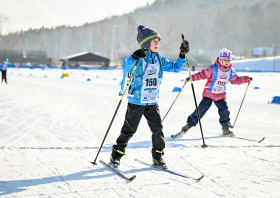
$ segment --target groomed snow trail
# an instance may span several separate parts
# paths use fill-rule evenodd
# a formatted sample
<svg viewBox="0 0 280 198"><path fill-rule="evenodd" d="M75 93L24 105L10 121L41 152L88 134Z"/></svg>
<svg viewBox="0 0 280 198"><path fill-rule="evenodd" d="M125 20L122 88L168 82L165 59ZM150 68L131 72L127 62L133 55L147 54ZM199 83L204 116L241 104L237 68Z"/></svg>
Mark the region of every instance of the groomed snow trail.
<svg viewBox="0 0 280 198"><path fill-rule="evenodd" d="M195 108L190 84L187 84L163 123L166 145L164 158L169 168L193 177L206 176L201 181L197 182L154 169L134 161L137 158L151 163L151 133L144 116L139 125L137 132L130 141L121 163L120 169L129 176L136 175L136 179L131 182L125 180L98 161L94 168L91 163L94 159L119 101L118 93L120 89L121 70L65 70L70 74L69 78L60 79L62 71L54 69L47 70L35 69L8 69L8 84L0 84L0 197L280 197L280 127L279 123L280 111L280 105L267 104L275 96L280 96L279 82L280 73L237 73L241 76L246 75L252 76L254 80L249 87L247 94L234 129L235 136L259 140L264 136L266 139L261 143L222 137L216 105L213 105L201 120L206 144L210 147L201 149L202 141L199 126L193 128L185 135L174 140L170 136L180 131L188 116ZM160 109L162 118L169 108L178 93L171 92L174 87L182 87L184 78L188 75L185 70L177 74L164 72L163 81L160 92ZM111 148L119 134L123 123L127 102L126 98L121 106L100 154L99 159L109 160ZM229 85L227 87L227 100L233 123L237 113L247 85ZM194 82L195 91L198 103L202 98L202 91L206 81Z"/></svg>

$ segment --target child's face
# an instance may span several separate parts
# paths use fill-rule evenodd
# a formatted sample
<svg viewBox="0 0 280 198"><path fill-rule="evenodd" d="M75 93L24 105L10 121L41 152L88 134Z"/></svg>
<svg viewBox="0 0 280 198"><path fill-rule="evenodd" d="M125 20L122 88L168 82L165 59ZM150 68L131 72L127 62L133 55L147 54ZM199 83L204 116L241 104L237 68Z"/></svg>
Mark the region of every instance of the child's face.
<svg viewBox="0 0 280 198"><path fill-rule="evenodd" d="M150 49L152 52L157 52L157 51L159 47L159 39L157 38L155 40L154 38L151 42Z"/></svg>
<svg viewBox="0 0 280 198"><path fill-rule="evenodd" d="M222 65L223 63L224 67L228 67L230 65L231 61L229 60L222 60Z"/></svg>

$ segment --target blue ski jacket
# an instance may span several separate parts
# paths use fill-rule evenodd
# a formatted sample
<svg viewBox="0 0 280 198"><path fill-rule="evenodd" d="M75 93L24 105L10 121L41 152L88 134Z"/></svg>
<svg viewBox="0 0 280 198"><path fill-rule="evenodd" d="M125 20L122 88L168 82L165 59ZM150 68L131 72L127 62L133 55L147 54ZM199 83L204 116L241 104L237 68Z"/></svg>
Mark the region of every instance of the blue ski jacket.
<svg viewBox="0 0 280 198"><path fill-rule="evenodd" d="M2 62L0 66L0 70L4 70L2 71L7 70L7 67L13 67L13 65L8 63L9 62Z"/></svg>
<svg viewBox="0 0 280 198"><path fill-rule="evenodd" d="M179 57L178 58L176 62L166 59L166 57L158 53L154 53L149 50L145 51L148 53L144 59L146 63L148 60L150 64L157 63L158 59L160 62L160 71L158 72L159 88L160 90L160 86L163 76L163 71L179 73L182 70L187 59L183 59ZM128 101L129 103L137 105L147 105L147 103L141 103L141 92L143 84L143 66L145 69L145 65L143 65L143 59L141 58L136 69L134 73L133 80L129 89L128 94L129 92ZM133 70L134 67L137 61L130 56L126 58L125 57L122 68L123 70L123 78L121 84L121 90L119 94L120 95L122 95L124 90L127 83L128 77ZM158 103L159 102L154 102L156 103L148 103L148 105L154 105Z"/></svg>

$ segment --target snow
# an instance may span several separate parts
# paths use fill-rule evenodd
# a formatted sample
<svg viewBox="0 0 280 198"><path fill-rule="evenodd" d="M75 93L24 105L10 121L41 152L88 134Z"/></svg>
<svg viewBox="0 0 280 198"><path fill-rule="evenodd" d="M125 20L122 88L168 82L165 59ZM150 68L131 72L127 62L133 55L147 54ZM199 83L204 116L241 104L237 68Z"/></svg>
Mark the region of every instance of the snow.
<svg viewBox="0 0 280 198"><path fill-rule="evenodd" d="M244 102L233 130L238 137L260 140L265 137L264 141L260 143L221 136L221 127L218 121L217 109L214 104L206 114L201 121L206 144L209 148L201 148L202 142L199 125L193 128L186 135L172 140L171 135L177 133L185 125L188 115L192 113L195 107L190 83L186 85L163 123L166 143L164 158L169 168L198 179L203 174L204 178L198 182L151 168L134 160L139 159L146 162L151 162L151 132L144 117L141 121L137 131L130 141L126 151L126 155L122 158L120 169L129 176L136 175L136 179L131 182L125 180L98 161L94 168L90 162L94 161L99 147L106 132L120 99L118 95L120 88L119 84L122 78L121 70L67 70L62 73L69 72L69 78L61 78L62 71L54 69L48 70L32 69L12 69L8 68L8 84L0 84L0 91L0 192L0 197L280 197L280 132L279 117L280 105L274 104L268 104L274 96L280 96L279 82L280 73L237 73L241 76L248 75L254 78L248 89ZM184 86L182 80L189 74L184 71L177 74L165 72L160 92L160 110L163 117L179 92L172 92L173 88ZM102 150L98 158L109 161L112 146L119 134L123 123L127 102L126 98L122 103ZM233 124L247 87L246 85L227 85L228 103ZM194 82L195 92L198 103L202 98L202 91L206 81Z"/></svg>
<svg viewBox="0 0 280 198"><path fill-rule="evenodd" d="M235 70L257 71L268 72L274 72L272 71L280 72L280 56L275 56L275 57L257 58L250 59L238 60L232 61L232 63L234 66Z"/></svg>

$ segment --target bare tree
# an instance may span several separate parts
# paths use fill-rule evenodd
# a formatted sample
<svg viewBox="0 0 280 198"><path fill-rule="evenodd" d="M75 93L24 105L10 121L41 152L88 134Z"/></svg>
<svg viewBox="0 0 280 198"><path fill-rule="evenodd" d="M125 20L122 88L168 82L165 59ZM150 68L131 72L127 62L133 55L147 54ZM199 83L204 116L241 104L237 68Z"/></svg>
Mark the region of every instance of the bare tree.
<svg viewBox="0 0 280 198"><path fill-rule="evenodd" d="M4 34L8 32L9 21L10 22L8 17L3 14L0 13L0 44L2 39L3 35ZM1 44L0 46L1 48Z"/></svg>

